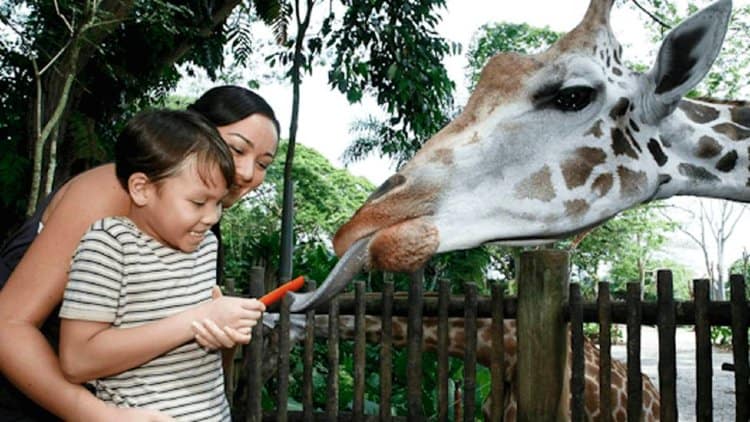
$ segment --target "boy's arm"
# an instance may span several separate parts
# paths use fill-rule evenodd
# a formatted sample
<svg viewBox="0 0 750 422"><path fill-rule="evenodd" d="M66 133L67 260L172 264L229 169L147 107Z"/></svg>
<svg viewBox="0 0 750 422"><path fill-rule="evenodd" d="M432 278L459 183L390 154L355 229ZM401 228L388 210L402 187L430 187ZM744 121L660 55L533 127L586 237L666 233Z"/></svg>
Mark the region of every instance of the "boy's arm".
<svg viewBox="0 0 750 422"><path fill-rule="evenodd" d="M257 300L232 297L221 297L163 319L131 328L112 328L109 323L61 318L60 347L60 359L63 372L69 381L79 383L119 373L141 365L195 338L195 325L211 324L215 326L221 324L223 330L217 327L215 331L223 331L227 348L237 343L247 343L250 339L249 330L256 324L265 308L263 304Z"/></svg>
<svg viewBox="0 0 750 422"><path fill-rule="evenodd" d="M110 375L120 373L143 364L191 340L193 336L191 322L200 318L201 308L194 308L161 320L131 328L113 328L108 322L99 322L61 318L60 349L61 367L66 378L72 383L80 383Z"/></svg>

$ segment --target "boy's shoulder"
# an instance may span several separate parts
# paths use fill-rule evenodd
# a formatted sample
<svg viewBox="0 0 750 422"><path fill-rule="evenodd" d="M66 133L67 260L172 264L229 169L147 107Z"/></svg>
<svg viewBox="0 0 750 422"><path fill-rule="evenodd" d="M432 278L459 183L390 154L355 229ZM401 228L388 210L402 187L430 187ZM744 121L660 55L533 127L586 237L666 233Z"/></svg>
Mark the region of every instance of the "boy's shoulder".
<svg viewBox="0 0 750 422"><path fill-rule="evenodd" d="M96 221L89 227L89 232L104 232L109 234L116 238L124 235L127 236L138 236L140 230L129 218L122 216L116 216L112 217L106 217Z"/></svg>

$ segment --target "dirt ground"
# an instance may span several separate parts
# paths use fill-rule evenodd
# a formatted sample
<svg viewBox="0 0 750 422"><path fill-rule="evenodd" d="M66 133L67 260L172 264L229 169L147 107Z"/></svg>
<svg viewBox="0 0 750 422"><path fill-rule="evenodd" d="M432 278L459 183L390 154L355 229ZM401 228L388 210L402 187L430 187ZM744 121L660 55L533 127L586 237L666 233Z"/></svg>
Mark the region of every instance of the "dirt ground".
<svg viewBox="0 0 750 422"><path fill-rule="evenodd" d="M696 421L696 383L695 346L695 332L686 328L678 328L676 332L678 421ZM733 363L732 352L713 348L712 354L713 366L713 421L735 421L734 373L722 370L720 366L724 363ZM650 377L654 384L658 386L658 330L654 327L643 327L641 335L641 357L642 371ZM612 357L625 362L627 353L625 344L612 345Z"/></svg>

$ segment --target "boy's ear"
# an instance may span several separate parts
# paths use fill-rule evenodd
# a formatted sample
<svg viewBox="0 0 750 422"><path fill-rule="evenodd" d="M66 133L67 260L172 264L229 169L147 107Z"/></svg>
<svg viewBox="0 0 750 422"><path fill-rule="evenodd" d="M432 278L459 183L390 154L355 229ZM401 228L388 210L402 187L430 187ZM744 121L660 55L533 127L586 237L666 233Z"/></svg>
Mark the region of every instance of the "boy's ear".
<svg viewBox="0 0 750 422"><path fill-rule="evenodd" d="M148 177L143 172L137 172L128 177L128 192L133 202L138 206L145 206L152 195L153 185Z"/></svg>

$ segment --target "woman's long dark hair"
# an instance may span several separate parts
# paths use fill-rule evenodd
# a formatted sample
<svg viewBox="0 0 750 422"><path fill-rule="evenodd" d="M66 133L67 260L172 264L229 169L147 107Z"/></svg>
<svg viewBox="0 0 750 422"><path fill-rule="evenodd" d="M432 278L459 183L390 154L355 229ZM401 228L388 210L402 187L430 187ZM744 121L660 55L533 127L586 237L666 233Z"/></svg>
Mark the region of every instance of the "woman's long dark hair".
<svg viewBox="0 0 750 422"><path fill-rule="evenodd" d="M270 119L276 128L277 135L280 135L280 125L272 108L263 98L251 90L236 85L224 85L215 87L205 92L201 97L188 107L188 109L199 113L205 117L217 127L228 125L234 123L254 114L260 114Z"/></svg>

